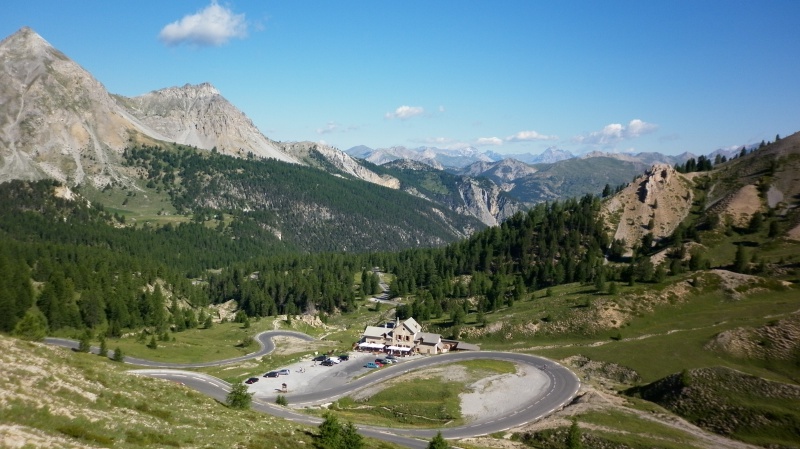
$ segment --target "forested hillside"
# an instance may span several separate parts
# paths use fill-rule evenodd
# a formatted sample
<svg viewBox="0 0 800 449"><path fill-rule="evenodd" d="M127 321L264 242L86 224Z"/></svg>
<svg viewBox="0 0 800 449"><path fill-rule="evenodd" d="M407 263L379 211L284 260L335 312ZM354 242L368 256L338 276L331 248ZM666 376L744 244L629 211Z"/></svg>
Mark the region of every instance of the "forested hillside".
<svg viewBox="0 0 800 449"><path fill-rule="evenodd" d="M385 188L353 178L333 176L316 169L268 160L237 159L212 153L201 153L189 148L167 149L142 146L125 150L126 164L144 180L150 188L160 188L168 192L178 213L194 215L196 219L223 213L233 214L235 227L252 222L262 229L280 236L282 241L307 252L336 251L354 252L396 250L413 246L439 246L465 236L485 226L475 219L456 214L443 207L389 188Z"/></svg>
<svg viewBox="0 0 800 449"><path fill-rule="evenodd" d="M123 330L147 328L158 333L202 325L206 317L202 307L212 302L237 301L241 309L252 315L264 316L321 309L330 312L352 308L354 277L365 263L360 256L286 254L270 249L258 235L237 234L238 228L224 234L197 223L185 223L158 228L122 226L121 218L80 200L68 200L53 196L55 183L51 181L28 182L14 181L0 185L0 203L6 205L0 215L0 307L10 312L0 317L0 331L11 332L28 311L42 312L50 331L88 328L105 331L111 336L120 336ZM212 273L235 264L223 277Z"/></svg>

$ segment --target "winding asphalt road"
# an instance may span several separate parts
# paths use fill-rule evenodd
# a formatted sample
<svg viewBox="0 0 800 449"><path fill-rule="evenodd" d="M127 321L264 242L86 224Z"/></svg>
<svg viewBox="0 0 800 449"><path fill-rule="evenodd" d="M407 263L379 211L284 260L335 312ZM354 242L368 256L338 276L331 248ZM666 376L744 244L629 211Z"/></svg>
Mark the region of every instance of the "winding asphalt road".
<svg viewBox="0 0 800 449"><path fill-rule="evenodd" d="M517 410L494 416L487 416L465 426L440 429L445 438L457 439L489 434L502 431L540 419L564 407L576 396L581 381L572 372L556 362L540 357L526 354L486 351L471 352L456 352L406 361L377 370L344 385L312 392L285 395L293 406L307 406L331 402L355 391L413 371L437 365L467 360L490 359L528 365L540 370L547 376L547 385L537 394L532 394L528 401ZM286 331L266 331L255 336L261 348L257 351L240 357L210 362L187 364L156 362L130 357L123 358L125 363L148 367L149 369L133 370L132 373L176 381L218 400L224 403L231 385L213 376L181 369L225 365L263 356L274 350L273 337L286 336L312 341L312 337L298 332ZM435 430L387 428L359 425L359 432L366 436L392 442L412 448L426 448L429 440L436 434ZM323 420L258 399L254 399L253 408L259 411L304 424L317 425ZM72 340L48 338L44 342L75 349L79 344ZM531 394L521 390L518 394ZM92 352L98 352L98 348L92 348Z"/></svg>

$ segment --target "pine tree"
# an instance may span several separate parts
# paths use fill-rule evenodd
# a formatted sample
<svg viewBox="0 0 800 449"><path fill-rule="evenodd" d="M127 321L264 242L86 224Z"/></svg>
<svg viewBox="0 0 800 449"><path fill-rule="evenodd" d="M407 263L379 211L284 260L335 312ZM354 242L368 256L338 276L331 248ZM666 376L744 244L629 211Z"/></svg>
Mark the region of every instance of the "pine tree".
<svg viewBox="0 0 800 449"><path fill-rule="evenodd" d="M581 432L576 419L573 418L572 423L569 429L567 437L567 449L582 449L581 436Z"/></svg>
<svg viewBox="0 0 800 449"><path fill-rule="evenodd" d="M124 362L124 356L122 350L118 347L114 348L114 353L112 357L112 360L116 362Z"/></svg>
<svg viewBox="0 0 800 449"><path fill-rule="evenodd" d="M363 449L365 445L364 444L363 438L358 432L356 428L352 422L348 422L342 430L341 435L341 442L339 447L342 449Z"/></svg>
<svg viewBox="0 0 800 449"><path fill-rule="evenodd" d="M451 449L450 445L446 441L442 436L440 430L435 437L431 440L426 449Z"/></svg>
<svg viewBox="0 0 800 449"><path fill-rule="evenodd" d="M327 413L324 420L319 427L319 434L317 437L317 441L320 447L324 449L336 449L340 448L342 433L343 429L335 415Z"/></svg>
<svg viewBox="0 0 800 449"><path fill-rule="evenodd" d="M13 334L20 338L33 341L42 341L48 332L48 323L46 318L42 312L36 307L31 307L25 314L21 320L17 322L14 328Z"/></svg>
<svg viewBox="0 0 800 449"><path fill-rule="evenodd" d="M229 407L236 409L248 409L251 405L253 393L250 393L244 383L235 383L232 387L226 398L226 402Z"/></svg>
<svg viewBox="0 0 800 449"><path fill-rule="evenodd" d="M100 334L99 339L100 345L98 354L102 357L107 357L108 355L108 350L106 340L104 336Z"/></svg>
<svg viewBox="0 0 800 449"><path fill-rule="evenodd" d="M82 335L79 341L78 353L79 352L89 353L91 347L90 343L92 337L88 328Z"/></svg>

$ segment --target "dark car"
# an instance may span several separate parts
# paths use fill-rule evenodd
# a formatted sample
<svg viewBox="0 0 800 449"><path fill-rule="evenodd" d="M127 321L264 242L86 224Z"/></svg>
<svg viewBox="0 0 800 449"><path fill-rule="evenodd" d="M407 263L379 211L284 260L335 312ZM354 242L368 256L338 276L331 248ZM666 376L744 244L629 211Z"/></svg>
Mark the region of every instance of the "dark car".
<svg viewBox="0 0 800 449"><path fill-rule="evenodd" d="M389 355L385 357L387 358L385 359L390 360L397 360L397 357L393 355Z"/></svg>
<svg viewBox="0 0 800 449"><path fill-rule="evenodd" d="M345 354L338 356L338 359L342 361L348 361L349 359L349 355Z"/></svg>
<svg viewBox="0 0 800 449"><path fill-rule="evenodd" d="M387 361L385 359L381 358L378 358L373 362L383 365L387 364Z"/></svg>
<svg viewBox="0 0 800 449"><path fill-rule="evenodd" d="M252 384L257 382L260 380L256 377L251 377L244 382L247 384Z"/></svg>
<svg viewBox="0 0 800 449"><path fill-rule="evenodd" d="M272 378L279 377L280 373L277 371L271 371L267 373L262 377L267 377Z"/></svg>
<svg viewBox="0 0 800 449"><path fill-rule="evenodd" d="M328 359L326 359L320 364L323 366L332 366L335 364L332 360Z"/></svg>
<svg viewBox="0 0 800 449"><path fill-rule="evenodd" d="M321 362L327 360L328 357L325 355L320 355L318 356L313 358L312 360L316 362Z"/></svg>

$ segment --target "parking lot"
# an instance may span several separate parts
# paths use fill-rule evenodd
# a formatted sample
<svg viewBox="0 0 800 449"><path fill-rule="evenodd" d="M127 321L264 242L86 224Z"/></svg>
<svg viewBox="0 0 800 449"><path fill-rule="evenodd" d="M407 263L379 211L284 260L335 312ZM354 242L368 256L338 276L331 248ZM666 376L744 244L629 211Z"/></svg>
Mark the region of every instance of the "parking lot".
<svg viewBox="0 0 800 449"><path fill-rule="evenodd" d="M288 393L304 393L320 391L347 384L352 378L374 370L363 366L369 362L374 362L376 358L384 358L387 354L377 354L351 351L346 353L350 359L331 366L323 366L320 361L314 362L311 357L286 366L275 367L275 371L282 369L289 369L291 374L274 377L263 377L266 372L253 373L252 377L258 377L259 381L247 386L249 390L255 397L268 400L275 398L278 394L282 394L282 385L286 384ZM404 358L399 358L398 362L403 363ZM333 357L341 355L337 353Z"/></svg>

